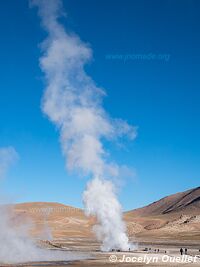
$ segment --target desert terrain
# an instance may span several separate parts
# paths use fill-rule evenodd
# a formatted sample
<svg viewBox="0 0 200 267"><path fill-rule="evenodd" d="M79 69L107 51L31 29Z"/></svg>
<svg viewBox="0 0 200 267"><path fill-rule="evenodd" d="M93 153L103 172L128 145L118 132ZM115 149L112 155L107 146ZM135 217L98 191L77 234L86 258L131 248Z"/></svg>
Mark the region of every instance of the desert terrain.
<svg viewBox="0 0 200 267"><path fill-rule="evenodd" d="M20 263L16 265L0 264L0 266L63 266L103 266L121 266L126 265L139 266L143 266L147 265L146 258L151 257L156 257L158 262L149 261L148 266L180 266L181 263L185 266L200 266L200 257L196 256L200 254L200 187L168 196L145 207L138 209L124 212L124 220L126 221L128 234L131 241L136 244L135 249L127 252L117 252L101 253L99 244L92 231L92 227L95 223L95 218L91 217L86 217L83 210L69 206L57 203L46 203L42 202L15 204L13 211L13 225L17 225L25 222L30 225L30 234L36 241L39 246L53 251L55 250L79 252L86 253L86 259L71 262L67 261L58 261L31 263ZM187 248L187 255L191 257L190 262L176 262L176 258L180 256L180 247ZM128 262L119 262L124 258ZM165 260L163 263L163 256Z"/></svg>

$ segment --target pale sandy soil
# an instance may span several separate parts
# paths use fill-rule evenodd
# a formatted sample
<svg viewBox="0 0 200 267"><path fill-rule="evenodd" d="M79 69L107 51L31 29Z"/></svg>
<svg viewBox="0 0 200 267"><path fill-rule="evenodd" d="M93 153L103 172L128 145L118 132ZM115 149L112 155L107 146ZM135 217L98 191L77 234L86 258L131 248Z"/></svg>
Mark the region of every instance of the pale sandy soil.
<svg viewBox="0 0 200 267"><path fill-rule="evenodd" d="M137 250L132 252L115 252L103 253L99 251L99 244L95 241L91 239L79 238L67 238L69 239L56 240L52 243L56 245L56 246L60 246L68 251L78 251L88 253L89 259L71 262L66 261L34 262L30 263L6 264L0 264L0 267L52 267L62 267L66 266L73 267L81 267L92 266L96 267L107 266L113 267L126 266L148 266L153 267L158 266L169 266L173 267L180 266L186 266L190 267L194 266L200 266L200 256L195 262L191 263L181 263L169 262L176 258L181 256L179 252L180 247L175 244L160 243L152 240L149 245L147 241L143 243L139 244ZM197 245L194 246L187 244L188 250L188 254L192 256L193 261L195 260L194 255L200 254L197 248ZM130 262L131 263L124 262L120 262L124 256L128 260L133 258L137 261L141 257L143 262ZM150 259L150 257L154 257L158 259L156 263L152 263L152 259L148 265L147 262L147 258L145 261L145 257ZM162 261L164 255L166 258L168 255L170 260L166 263ZM115 262L110 262L110 256L112 260L114 255ZM159 248L159 253L155 253L154 250ZM143 250L148 247L148 252Z"/></svg>

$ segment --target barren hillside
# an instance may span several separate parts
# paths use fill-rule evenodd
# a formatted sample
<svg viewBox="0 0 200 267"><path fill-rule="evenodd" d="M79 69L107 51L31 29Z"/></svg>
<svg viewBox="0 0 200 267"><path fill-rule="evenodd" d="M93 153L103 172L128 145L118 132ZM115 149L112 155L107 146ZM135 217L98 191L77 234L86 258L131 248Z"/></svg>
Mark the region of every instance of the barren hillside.
<svg viewBox="0 0 200 267"><path fill-rule="evenodd" d="M200 240L200 187L198 187L193 189L183 192L175 194L168 196L145 207L127 212L126 212L124 216L128 226L128 231L130 236L134 236L145 239L148 238L160 239L161 240L176 239L184 241L191 240Z"/></svg>
<svg viewBox="0 0 200 267"><path fill-rule="evenodd" d="M75 237L86 237L91 235L91 231L90 231L93 220L92 218L87 218L84 214L83 210L73 207L65 205L58 203L36 202L28 203L16 204L14 208L16 214L18 218L22 218L28 220L26 221L31 221L31 232L33 236L40 237L44 239L56 238Z"/></svg>
<svg viewBox="0 0 200 267"><path fill-rule="evenodd" d="M173 213L181 212L189 214L196 213L200 212L200 187L198 187L184 192L178 193L165 197L160 200L153 203L145 207L141 208L128 212L128 213L133 215L136 216L146 216L159 215Z"/></svg>
<svg viewBox="0 0 200 267"><path fill-rule="evenodd" d="M168 239L172 239L176 237L182 240L200 240L200 187L199 187L186 191L168 196L145 207L124 213L124 218L127 224L127 230L130 237L147 239L145 238ZM18 222L28 221L30 225L31 233L34 237L45 239L84 237L94 238L92 231L92 226L95 222L95 218L87 218L84 213L83 210L69 206L57 203L34 202L32 203L27 203L17 204L14 206L15 216L13 217L13 221Z"/></svg>

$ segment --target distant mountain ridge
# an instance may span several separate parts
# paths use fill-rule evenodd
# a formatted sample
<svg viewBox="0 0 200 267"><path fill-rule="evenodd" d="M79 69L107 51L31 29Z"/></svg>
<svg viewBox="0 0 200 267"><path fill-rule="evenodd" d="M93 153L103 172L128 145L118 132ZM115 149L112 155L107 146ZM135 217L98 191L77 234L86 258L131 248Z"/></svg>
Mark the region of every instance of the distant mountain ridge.
<svg viewBox="0 0 200 267"><path fill-rule="evenodd" d="M153 238L159 240L173 240L175 236L182 240L186 239L191 240L195 239L198 243L200 240L200 187L199 187L165 197L142 208L129 211L124 213L124 219L126 223L129 237L144 239ZM93 217L86 217L84 210L58 203L50 202L32 202L28 203L23 203L14 205L13 225L20 224L32 220L30 232L32 236L43 240L47 240L50 232L53 239L72 238L79 237L95 238L92 228L96 223L96 219Z"/></svg>
<svg viewBox="0 0 200 267"><path fill-rule="evenodd" d="M165 197L148 205L141 208L136 209L125 212L125 214L131 214L138 217L142 216L155 216L168 214L173 213L182 213L187 214L199 212L200 215L200 186L183 192L176 193ZM14 204L17 211L26 211L37 210L37 209L42 211L50 209L52 212L65 210L66 211L78 211L84 215L84 211L81 209L59 203L51 202L31 202L27 203Z"/></svg>
<svg viewBox="0 0 200 267"><path fill-rule="evenodd" d="M128 213L132 213L132 215L139 216L147 216L162 215L172 213L179 213L183 212L185 214L194 213L199 212L200 215L200 187L196 187L198 188L191 189L184 192L177 193L163 198L148 205L142 208L137 209L127 212Z"/></svg>

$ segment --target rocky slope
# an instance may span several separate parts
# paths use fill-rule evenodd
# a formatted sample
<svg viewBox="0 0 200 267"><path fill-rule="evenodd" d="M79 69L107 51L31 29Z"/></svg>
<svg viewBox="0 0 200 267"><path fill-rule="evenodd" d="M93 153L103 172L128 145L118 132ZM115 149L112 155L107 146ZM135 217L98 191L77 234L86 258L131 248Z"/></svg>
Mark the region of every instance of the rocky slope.
<svg viewBox="0 0 200 267"><path fill-rule="evenodd" d="M200 212L200 187L198 187L184 192L178 193L165 197L160 200L153 203L145 207L128 212L128 213L133 215L136 216L144 216L161 215L173 213L180 213L195 214Z"/></svg>

